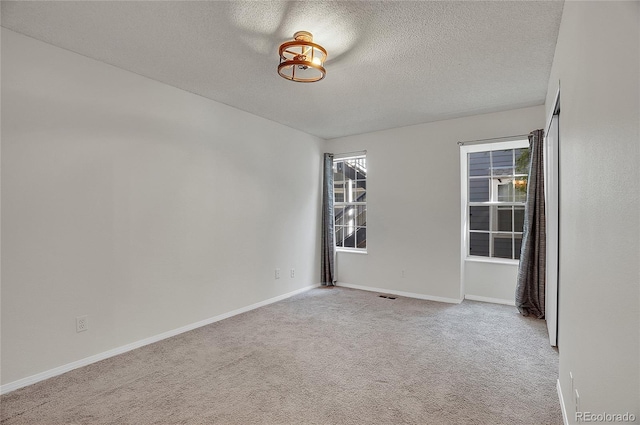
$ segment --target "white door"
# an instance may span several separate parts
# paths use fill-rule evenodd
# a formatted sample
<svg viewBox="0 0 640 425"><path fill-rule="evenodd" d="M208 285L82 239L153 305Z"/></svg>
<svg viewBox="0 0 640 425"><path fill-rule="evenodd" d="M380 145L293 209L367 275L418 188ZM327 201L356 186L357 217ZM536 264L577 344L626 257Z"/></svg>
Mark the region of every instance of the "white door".
<svg viewBox="0 0 640 425"><path fill-rule="evenodd" d="M558 258L559 236L559 116L557 112L552 118L545 140L544 150L545 182L546 230L547 234L546 253L545 316L551 345L557 347L558 293Z"/></svg>

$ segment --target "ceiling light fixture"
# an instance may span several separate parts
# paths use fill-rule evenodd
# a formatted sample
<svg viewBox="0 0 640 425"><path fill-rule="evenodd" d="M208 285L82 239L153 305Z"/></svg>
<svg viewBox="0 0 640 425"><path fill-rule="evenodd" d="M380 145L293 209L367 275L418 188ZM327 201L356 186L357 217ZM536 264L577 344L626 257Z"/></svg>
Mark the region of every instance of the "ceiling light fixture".
<svg viewBox="0 0 640 425"><path fill-rule="evenodd" d="M314 82L322 80L326 76L326 71L323 66L327 56L327 51L321 46L312 42L313 38L312 33L305 31L299 31L294 34L294 40L282 44L279 49L280 61L278 68L279 75L288 80L299 82Z"/></svg>

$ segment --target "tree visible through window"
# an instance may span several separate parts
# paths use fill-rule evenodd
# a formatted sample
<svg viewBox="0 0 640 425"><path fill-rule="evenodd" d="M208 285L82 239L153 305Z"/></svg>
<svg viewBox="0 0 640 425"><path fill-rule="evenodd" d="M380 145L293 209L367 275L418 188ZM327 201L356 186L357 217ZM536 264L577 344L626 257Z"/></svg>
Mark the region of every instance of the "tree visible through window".
<svg viewBox="0 0 640 425"><path fill-rule="evenodd" d="M466 158L467 180L467 226L468 232L467 255L472 256L512 259L519 259L521 246L528 175L529 151L527 141L510 142L513 148L504 149L505 145L509 148L509 143L500 143L500 150L493 150L491 145L469 146Z"/></svg>
<svg viewBox="0 0 640 425"><path fill-rule="evenodd" d="M366 185L367 169L365 156L335 159L333 163L334 181L334 219L336 248L341 249L366 250Z"/></svg>

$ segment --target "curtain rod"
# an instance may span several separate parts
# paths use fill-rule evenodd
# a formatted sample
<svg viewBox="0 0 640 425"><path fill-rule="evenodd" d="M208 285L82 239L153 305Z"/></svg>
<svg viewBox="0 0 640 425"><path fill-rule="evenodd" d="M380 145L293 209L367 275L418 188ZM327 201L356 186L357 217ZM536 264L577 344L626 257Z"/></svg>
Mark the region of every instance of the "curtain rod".
<svg viewBox="0 0 640 425"><path fill-rule="evenodd" d="M506 139L516 139L520 138L527 137L530 135L528 134L524 134L522 135L518 135L508 136L497 138L493 138L481 139L466 141L459 141L456 143L460 146L481 143L489 143L503 141Z"/></svg>

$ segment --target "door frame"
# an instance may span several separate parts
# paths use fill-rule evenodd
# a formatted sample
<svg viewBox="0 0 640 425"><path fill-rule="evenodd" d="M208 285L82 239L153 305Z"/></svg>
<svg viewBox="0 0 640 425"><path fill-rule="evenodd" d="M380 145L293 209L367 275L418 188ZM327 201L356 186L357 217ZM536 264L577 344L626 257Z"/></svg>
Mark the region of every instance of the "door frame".
<svg viewBox="0 0 640 425"><path fill-rule="evenodd" d="M558 87L553 105L548 116L544 141L545 206L546 214L546 265L545 288L545 317L551 346L558 346L559 287L559 271L560 261L559 257L560 235L560 165L560 83Z"/></svg>

